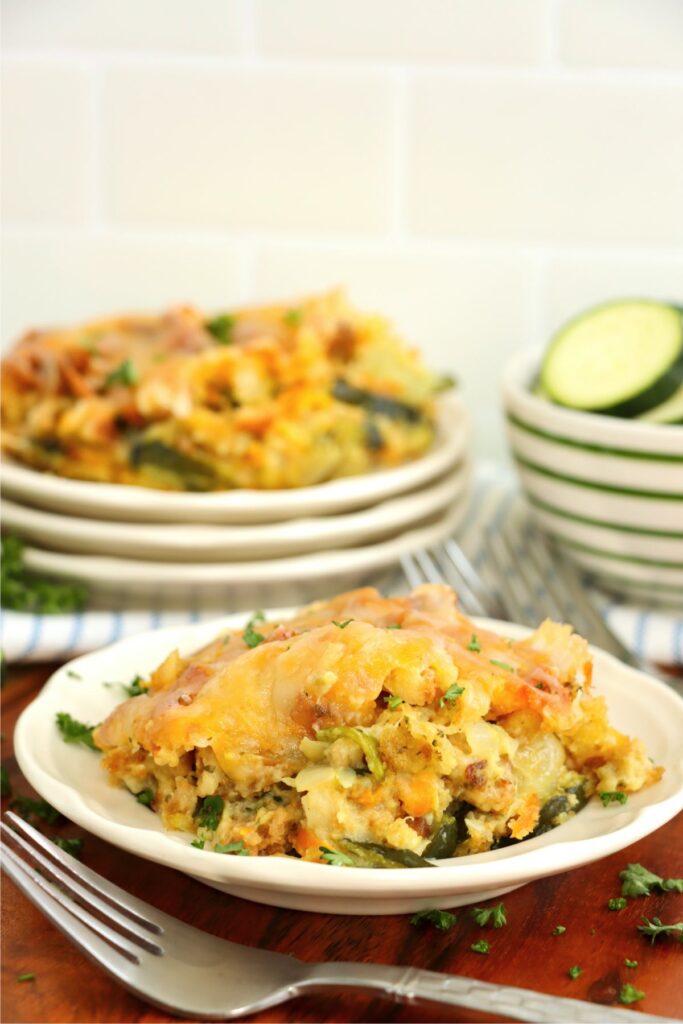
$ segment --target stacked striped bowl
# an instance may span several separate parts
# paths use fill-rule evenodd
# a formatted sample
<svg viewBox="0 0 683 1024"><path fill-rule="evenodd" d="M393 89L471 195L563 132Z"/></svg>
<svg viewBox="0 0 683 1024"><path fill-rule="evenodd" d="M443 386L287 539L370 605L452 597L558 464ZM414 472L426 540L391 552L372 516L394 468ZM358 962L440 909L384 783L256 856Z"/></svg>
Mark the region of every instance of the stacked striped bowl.
<svg viewBox="0 0 683 1024"><path fill-rule="evenodd" d="M683 425L658 425L566 409L532 393L542 356L541 350L518 353L506 369L503 392L509 442L523 488L537 522L579 564L590 571L612 591L643 600L683 606Z"/></svg>

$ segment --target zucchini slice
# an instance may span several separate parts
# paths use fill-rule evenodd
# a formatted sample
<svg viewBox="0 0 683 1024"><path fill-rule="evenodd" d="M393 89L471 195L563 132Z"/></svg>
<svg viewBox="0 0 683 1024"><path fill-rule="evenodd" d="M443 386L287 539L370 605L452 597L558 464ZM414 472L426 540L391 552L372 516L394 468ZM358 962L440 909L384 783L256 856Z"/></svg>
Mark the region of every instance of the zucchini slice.
<svg viewBox="0 0 683 1024"><path fill-rule="evenodd" d="M665 425L683 424L683 384L666 401L638 417L638 419L649 423Z"/></svg>
<svg viewBox="0 0 683 1024"><path fill-rule="evenodd" d="M553 338L543 360L539 382L552 400L567 407L625 417L638 416L666 402L683 383L683 317L677 307L651 301L631 300L609 303L592 309L565 325Z"/></svg>

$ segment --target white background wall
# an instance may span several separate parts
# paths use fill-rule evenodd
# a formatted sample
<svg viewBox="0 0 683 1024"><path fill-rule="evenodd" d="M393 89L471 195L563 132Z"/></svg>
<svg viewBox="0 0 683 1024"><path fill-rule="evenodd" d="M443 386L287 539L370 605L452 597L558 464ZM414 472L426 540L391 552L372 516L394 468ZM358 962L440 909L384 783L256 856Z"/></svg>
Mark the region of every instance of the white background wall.
<svg viewBox="0 0 683 1024"><path fill-rule="evenodd" d="M246 299L284 296L345 283L359 304L387 312L435 365L458 373L478 422L478 451L500 456L505 448L496 407L500 366L516 348L542 342L565 317L596 301L630 294L683 299L683 0L3 0L4 94L3 140L4 220L3 343L26 327L72 320L119 309L150 309L184 300L219 309Z"/></svg>

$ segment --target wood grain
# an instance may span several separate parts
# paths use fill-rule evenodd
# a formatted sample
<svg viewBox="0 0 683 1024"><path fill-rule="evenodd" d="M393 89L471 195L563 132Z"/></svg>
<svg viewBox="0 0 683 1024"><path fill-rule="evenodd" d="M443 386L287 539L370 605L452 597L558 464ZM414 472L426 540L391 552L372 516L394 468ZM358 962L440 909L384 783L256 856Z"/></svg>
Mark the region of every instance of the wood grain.
<svg viewBox="0 0 683 1024"><path fill-rule="evenodd" d="M633 1008L683 1019L683 945L666 938L652 945L635 930L642 914L669 922L683 918L683 896L669 893L631 901L620 913L607 910L607 899L619 893L618 873L628 862L640 862L662 875L683 877L683 814L651 836L616 855L589 866L522 887L504 897L509 924L500 930L478 929L466 909L458 911L456 924L449 932L411 927L408 917L344 917L276 909L221 894L181 874L126 854L65 821L43 828L48 835L85 836L84 861L111 880L163 910L211 933L246 944L290 953L305 960L339 959L420 966L607 1004L614 1002L622 984L629 981L646 992L646 998ZM28 1022L163 1022L173 1020L127 993L81 955L3 876L2 927L2 1020L8 1024ZM433 1022L487 1020L491 1019L434 1005L415 1007L366 996L338 995L300 999L249 1019L261 1022L424 1021ZM55 666L38 666L11 673L3 691L3 766L8 770L15 793L33 795L13 759L11 738L16 718ZM470 943L485 936L492 946L488 957L470 951ZM579 979L571 980L566 970L576 963L584 969ZM36 980L20 983L17 974L33 972ZM567 927L563 936L551 935L556 923ZM638 969L625 968L624 958L638 960Z"/></svg>

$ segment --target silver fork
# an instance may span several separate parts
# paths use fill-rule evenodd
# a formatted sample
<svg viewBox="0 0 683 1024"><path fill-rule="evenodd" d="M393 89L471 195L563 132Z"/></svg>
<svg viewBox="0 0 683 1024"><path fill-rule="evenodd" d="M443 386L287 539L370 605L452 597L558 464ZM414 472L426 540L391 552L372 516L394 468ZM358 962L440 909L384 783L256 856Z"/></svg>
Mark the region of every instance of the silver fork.
<svg viewBox="0 0 683 1024"><path fill-rule="evenodd" d="M531 527L520 534L507 524L499 529L486 531L485 540L500 594L488 585L453 539L401 558L402 571L411 587L426 582L451 584L457 592L460 604L468 614L504 619L535 627L546 617L569 622L593 644L611 653L624 663L657 677L680 692L682 684L673 677L664 675L626 646L607 625L588 595L577 570L557 549L549 548L540 532Z"/></svg>
<svg viewBox="0 0 683 1024"><path fill-rule="evenodd" d="M152 1004L178 1016L206 1020L231 1019L258 1011L307 993L343 988L374 990L400 1001L435 1001L523 1021L586 1024L633 1023L633 1012L410 967L340 962L308 964L287 955L244 946L209 935L183 923L123 891L63 851L16 815L8 811L5 817L12 827L1 824L3 869L38 909L93 961L132 992ZM638 1013L638 1021L662 1022L674 1019ZM41 871L25 861L28 857Z"/></svg>

